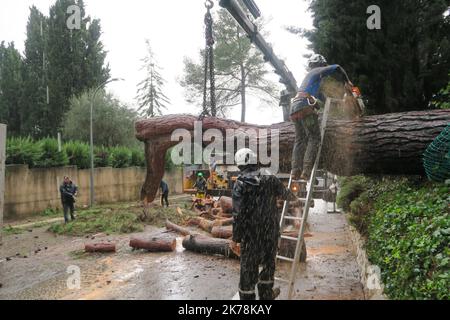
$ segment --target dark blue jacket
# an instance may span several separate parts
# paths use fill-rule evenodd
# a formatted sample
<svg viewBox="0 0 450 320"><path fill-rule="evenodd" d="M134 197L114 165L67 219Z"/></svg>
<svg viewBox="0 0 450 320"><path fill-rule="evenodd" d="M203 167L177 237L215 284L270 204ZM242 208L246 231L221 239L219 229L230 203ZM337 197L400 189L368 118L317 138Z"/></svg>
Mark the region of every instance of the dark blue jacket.
<svg viewBox="0 0 450 320"><path fill-rule="evenodd" d="M169 191L169 189L167 183L165 181L161 180L160 185L160 187L162 191L162 193L168 193Z"/></svg>

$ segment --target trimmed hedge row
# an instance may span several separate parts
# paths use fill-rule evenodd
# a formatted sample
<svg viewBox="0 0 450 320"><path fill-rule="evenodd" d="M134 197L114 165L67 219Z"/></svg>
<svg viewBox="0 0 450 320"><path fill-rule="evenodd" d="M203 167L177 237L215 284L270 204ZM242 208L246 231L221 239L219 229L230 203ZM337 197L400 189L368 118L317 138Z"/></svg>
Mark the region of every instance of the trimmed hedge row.
<svg viewBox="0 0 450 320"><path fill-rule="evenodd" d="M6 155L6 164L26 164L31 168L40 168L59 167L69 165L75 165L80 169L85 169L90 167L90 146L84 142L76 141L71 141L64 143L60 152L58 150L58 144L57 139L47 138L35 141L28 137L7 138ZM107 167L122 168L136 166L141 167L145 167L145 161L144 150L137 148L129 148L121 146L115 147L94 146L94 167Z"/></svg>

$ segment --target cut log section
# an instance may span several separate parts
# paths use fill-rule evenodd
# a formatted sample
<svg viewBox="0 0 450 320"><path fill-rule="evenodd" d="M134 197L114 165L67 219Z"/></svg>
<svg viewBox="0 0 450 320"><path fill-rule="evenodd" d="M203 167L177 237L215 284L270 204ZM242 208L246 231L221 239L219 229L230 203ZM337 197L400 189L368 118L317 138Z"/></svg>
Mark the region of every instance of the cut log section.
<svg viewBox="0 0 450 320"><path fill-rule="evenodd" d="M218 201L221 208L224 214L225 213L232 213L232 198L230 197L225 196L221 196Z"/></svg>
<svg viewBox="0 0 450 320"><path fill-rule="evenodd" d="M167 219L165 225L167 230L175 231L176 232L181 234L185 236L188 235L193 234L193 232L186 228L180 226L171 222L168 220Z"/></svg>
<svg viewBox="0 0 450 320"><path fill-rule="evenodd" d="M85 244L85 252L99 252L103 253L114 252L116 251L116 245L113 243L96 243L94 244Z"/></svg>
<svg viewBox="0 0 450 320"><path fill-rule="evenodd" d="M132 238L129 244L131 248L138 249L144 249L151 252L167 252L174 251L176 247L176 239L171 237L153 237L150 239L142 239Z"/></svg>
<svg viewBox="0 0 450 320"><path fill-rule="evenodd" d="M331 118L328 122L322 152L320 168L341 176L346 176L358 174L424 174L422 162L422 154L430 143L443 131L450 121L450 110L434 110L428 111L397 113L364 117L357 120L338 120ZM141 190L141 198L145 204L153 201L164 173L164 159L167 149L179 143L179 141L171 141L171 134L177 129L185 129L192 132L194 128L194 123L199 118L191 115L168 115L139 121L135 125L137 138L145 143L145 153L147 165L147 173L145 182ZM207 117L202 120L202 130L217 129L222 132L224 137L227 129L234 129L236 135L244 135L248 129L259 131L259 139L266 138L270 146L271 139L270 130L279 130L279 163L281 172L290 172L290 164L295 135L293 123L287 122L265 126L253 125L225 119Z"/></svg>
<svg viewBox="0 0 450 320"><path fill-rule="evenodd" d="M239 258L233 251L231 247L231 240L212 238L207 236L199 235L189 235L184 238L182 242L183 247L187 250L199 253L210 254L214 255L215 254L222 255L226 257L233 258Z"/></svg>
<svg viewBox="0 0 450 320"><path fill-rule="evenodd" d="M213 226L211 233L214 238L219 238L228 239L232 237L232 233L233 231L232 226L215 226L214 228Z"/></svg>

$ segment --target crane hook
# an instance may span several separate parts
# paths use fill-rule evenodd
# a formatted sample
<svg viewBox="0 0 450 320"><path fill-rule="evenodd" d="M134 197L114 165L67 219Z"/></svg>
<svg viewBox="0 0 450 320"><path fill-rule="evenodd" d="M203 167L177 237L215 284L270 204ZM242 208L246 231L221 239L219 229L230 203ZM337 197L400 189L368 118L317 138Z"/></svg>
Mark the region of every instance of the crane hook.
<svg viewBox="0 0 450 320"><path fill-rule="evenodd" d="M214 7L214 4L212 0L208 0L206 1L205 2L205 6L208 10Z"/></svg>

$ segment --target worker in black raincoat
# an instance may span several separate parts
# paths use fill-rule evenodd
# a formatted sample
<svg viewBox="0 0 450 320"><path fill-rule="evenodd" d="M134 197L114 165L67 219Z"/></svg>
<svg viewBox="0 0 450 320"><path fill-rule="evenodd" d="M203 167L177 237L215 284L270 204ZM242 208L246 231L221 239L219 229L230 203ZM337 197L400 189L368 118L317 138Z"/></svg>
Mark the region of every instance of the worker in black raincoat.
<svg viewBox="0 0 450 320"><path fill-rule="evenodd" d="M296 198L293 194L289 192L279 179L258 167L256 154L251 149L241 149L236 153L235 160L241 172L234 185L232 194L233 208L233 241L240 244L240 273L239 292L241 300L256 300L255 286L257 285L260 300L273 300L279 293L279 288L273 289L277 248L280 229L279 222L279 214L277 206L277 199ZM262 270L259 274L259 266L262 266Z"/></svg>

